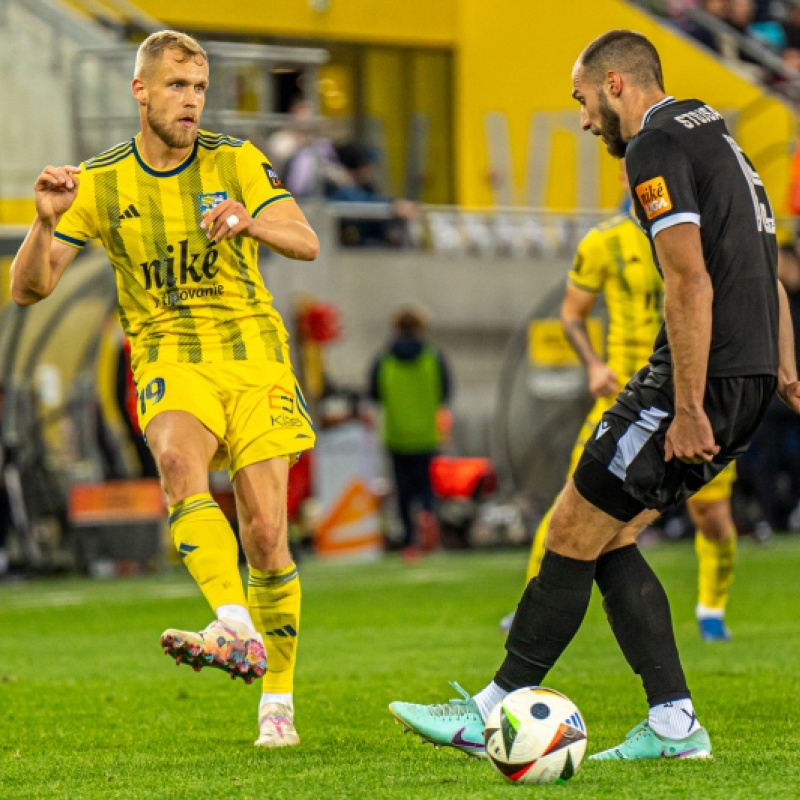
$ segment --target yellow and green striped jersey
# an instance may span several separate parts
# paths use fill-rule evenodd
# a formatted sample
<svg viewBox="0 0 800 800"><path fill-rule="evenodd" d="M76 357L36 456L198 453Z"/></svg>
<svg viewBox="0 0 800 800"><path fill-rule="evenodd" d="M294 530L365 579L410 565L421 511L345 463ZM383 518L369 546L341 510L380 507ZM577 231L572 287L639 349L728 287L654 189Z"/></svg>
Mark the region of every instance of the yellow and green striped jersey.
<svg viewBox="0 0 800 800"><path fill-rule="evenodd" d="M209 241L201 223L201 214L229 197L242 203L254 219L270 204L292 199L267 159L252 143L200 130L191 153L179 165L168 170L157 170L143 160L136 137L82 163L77 198L58 224L55 236L60 241L80 249L92 238L99 238L115 271L120 319L132 346L133 369L155 362L204 363L223 361L284 361L288 335L258 269L258 242L242 235L218 244Z"/></svg>
<svg viewBox="0 0 800 800"><path fill-rule="evenodd" d="M606 361L617 374L619 382L623 384L649 360L657 334L663 322L663 282L654 264L648 238L629 214L615 216L590 231L579 244L568 279L570 283L581 290L595 293L604 292L609 319L606 343Z"/></svg>

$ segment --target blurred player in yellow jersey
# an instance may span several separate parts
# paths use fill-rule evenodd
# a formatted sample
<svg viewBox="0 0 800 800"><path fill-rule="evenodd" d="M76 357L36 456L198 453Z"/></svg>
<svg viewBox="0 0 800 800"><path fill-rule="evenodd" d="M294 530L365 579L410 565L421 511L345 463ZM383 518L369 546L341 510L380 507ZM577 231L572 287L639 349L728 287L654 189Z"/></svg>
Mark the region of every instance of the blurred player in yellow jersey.
<svg viewBox="0 0 800 800"><path fill-rule="evenodd" d="M200 44L185 34L164 30L145 39L138 51L131 90L140 112L141 130L136 136L75 167L46 167L35 183L37 216L12 266L12 295L17 304L28 305L48 297L77 253L90 239L99 238L116 273L120 319L131 344L141 426L156 460L170 506L169 519L174 544L217 617L203 632L168 629L161 637L162 647L179 662L195 667L213 666L249 682L264 675L257 745L272 747L299 743L294 723L293 682L300 613L300 582L288 548L286 508L288 472L300 452L314 446L313 426L290 364L287 332L257 269L259 244L292 259L313 260L318 255L318 239L265 156L252 143L198 129L209 83L208 60ZM235 493L240 534L249 569L247 594L238 567L238 546L233 532L209 491L208 471L228 467Z"/></svg>
<svg viewBox="0 0 800 800"><path fill-rule="evenodd" d="M573 472L581 456L586 439L592 434L604 413L614 402L620 390L648 360L657 334L663 322L662 299L663 283L654 265L648 239L631 215L625 213L613 217L590 231L579 244L569 276L561 309L561 322L567 338L587 371L589 392L596 400L582 427L571 456L569 474ZM699 567L698 625L702 638L707 641L730 639L730 633L723 619L733 577L733 564L736 548L736 532L731 514L730 499L736 475L733 463L686 502L689 514L696 527L695 544ZM600 292L604 294L609 317L605 361L593 348L585 324ZM545 548L545 542L552 506L539 523L532 545L525 584L538 574ZM508 631L514 616L513 612L501 620L501 629Z"/></svg>

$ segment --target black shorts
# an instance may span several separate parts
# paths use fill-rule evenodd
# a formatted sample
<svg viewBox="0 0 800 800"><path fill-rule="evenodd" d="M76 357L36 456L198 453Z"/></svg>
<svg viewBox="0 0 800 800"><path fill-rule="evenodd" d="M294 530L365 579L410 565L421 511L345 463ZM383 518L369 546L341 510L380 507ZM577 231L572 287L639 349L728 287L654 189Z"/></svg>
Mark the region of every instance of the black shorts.
<svg viewBox="0 0 800 800"><path fill-rule="evenodd" d="M745 452L775 392L777 378L767 375L707 379L704 407L720 451L710 463L688 464L674 458L668 462L664 461L665 435L674 417L674 386L671 373L663 371L653 372L649 365L637 373L619 395L616 402L604 415L585 446L583 455L574 474L576 488L593 505L621 521L629 521L644 509L666 510L670 506L685 500L709 482L732 461Z"/></svg>

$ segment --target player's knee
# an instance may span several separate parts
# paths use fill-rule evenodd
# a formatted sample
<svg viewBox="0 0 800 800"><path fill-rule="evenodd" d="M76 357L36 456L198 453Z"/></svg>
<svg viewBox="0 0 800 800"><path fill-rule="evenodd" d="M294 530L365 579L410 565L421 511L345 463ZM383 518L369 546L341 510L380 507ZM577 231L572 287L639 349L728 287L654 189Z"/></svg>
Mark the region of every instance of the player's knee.
<svg viewBox="0 0 800 800"><path fill-rule="evenodd" d="M722 541L728 538L731 534L733 526L733 522L728 501L724 500L710 503L689 502L690 515L696 527L708 541Z"/></svg>
<svg viewBox="0 0 800 800"><path fill-rule="evenodd" d="M585 527L581 524L579 509L576 502L577 494L574 489L570 492L568 487L558 498L551 517L546 538L546 549L575 558L591 558L596 557L596 544L587 537Z"/></svg>
<svg viewBox="0 0 800 800"><path fill-rule="evenodd" d="M252 544L257 549L264 555L273 554L285 544L286 534L286 526L279 519L263 514L257 514L247 524L247 538Z"/></svg>
<svg viewBox="0 0 800 800"><path fill-rule="evenodd" d="M193 488L192 484L195 470L191 457L177 448L167 448L158 454L157 461L163 487L171 499L181 499L181 495L185 495L192 492Z"/></svg>

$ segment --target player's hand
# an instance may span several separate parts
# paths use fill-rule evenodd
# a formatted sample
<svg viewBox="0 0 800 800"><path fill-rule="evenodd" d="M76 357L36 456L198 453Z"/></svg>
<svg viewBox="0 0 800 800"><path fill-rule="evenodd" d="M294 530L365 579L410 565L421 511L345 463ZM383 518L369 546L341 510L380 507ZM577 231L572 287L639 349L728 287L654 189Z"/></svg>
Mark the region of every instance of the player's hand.
<svg viewBox="0 0 800 800"><path fill-rule="evenodd" d="M76 176L81 172L78 167L67 165L61 167L47 166L38 177L34 184L35 200L37 214L41 220L56 224L60 218L71 206L77 195L80 179Z"/></svg>
<svg viewBox="0 0 800 800"><path fill-rule="evenodd" d="M207 230L207 238L218 243L225 239L231 239L240 234L247 234L254 221L242 204L232 199L227 199L203 215L201 227Z"/></svg>
<svg viewBox="0 0 800 800"><path fill-rule="evenodd" d="M783 403L796 413L800 415L800 381L795 381L778 387L777 393Z"/></svg>
<svg viewBox="0 0 800 800"><path fill-rule="evenodd" d="M612 369L604 362L599 361L587 367L588 388L591 395L595 398L618 395L620 389L616 372Z"/></svg>
<svg viewBox="0 0 800 800"><path fill-rule="evenodd" d="M665 461L669 461L675 458L688 464L698 464L711 461L720 450L720 446L715 443L711 425L705 413L701 411L695 414L677 413L666 433L665 446Z"/></svg>

